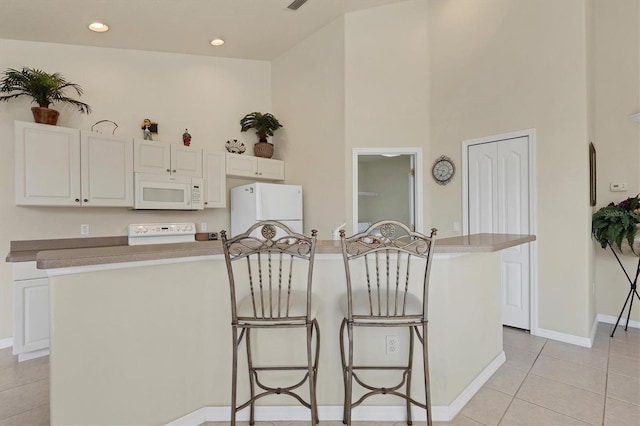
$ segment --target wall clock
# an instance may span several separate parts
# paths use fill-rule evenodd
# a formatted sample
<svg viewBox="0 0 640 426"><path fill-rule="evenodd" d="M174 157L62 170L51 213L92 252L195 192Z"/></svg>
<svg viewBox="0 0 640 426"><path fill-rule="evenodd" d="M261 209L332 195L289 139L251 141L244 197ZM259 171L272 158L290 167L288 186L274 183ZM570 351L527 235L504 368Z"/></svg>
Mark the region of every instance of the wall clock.
<svg viewBox="0 0 640 426"><path fill-rule="evenodd" d="M441 185L445 185L451 181L455 173L455 167L453 162L450 158L443 155L436 160L432 168L432 175L436 182Z"/></svg>

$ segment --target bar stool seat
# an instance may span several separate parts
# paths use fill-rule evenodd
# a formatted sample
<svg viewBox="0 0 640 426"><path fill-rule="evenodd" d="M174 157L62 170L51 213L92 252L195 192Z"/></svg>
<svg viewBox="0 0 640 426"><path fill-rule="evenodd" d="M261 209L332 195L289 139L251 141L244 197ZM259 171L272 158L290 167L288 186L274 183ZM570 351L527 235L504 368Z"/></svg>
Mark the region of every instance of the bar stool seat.
<svg viewBox="0 0 640 426"><path fill-rule="evenodd" d="M231 425L235 426L237 413L246 407L250 407L250 425L255 424L255 401L268 395L284 395L291 396L304 406L310 409L312 425L318 423L318 415L316 397L316 382L320 344L320 331L316 317L318 309L312 294L312 280L317 231L313 230L311 237L296 233L278 221L262 221L256 223L245 232L232 238L227 238L226 231L220 232L230 284L233 353L231 403ZM279 329L283 332L296 328L305 330L305 347L306 361L285 362L292 351L288 346L301 337L286 336L287 348L280 345L267 345L259 350L261 355L274 351L277 364L257 365L260 361L267 363L264 359L254 359L252 340L255 334L265 329ZM244 340L246 349L250 398L242 403L237 403L238 361L238 350ZM309 392L307 400L299 394L301 387L308 383ZM276 380L273 374L281 376L277 386L267 385L265 379Z"/></svg>

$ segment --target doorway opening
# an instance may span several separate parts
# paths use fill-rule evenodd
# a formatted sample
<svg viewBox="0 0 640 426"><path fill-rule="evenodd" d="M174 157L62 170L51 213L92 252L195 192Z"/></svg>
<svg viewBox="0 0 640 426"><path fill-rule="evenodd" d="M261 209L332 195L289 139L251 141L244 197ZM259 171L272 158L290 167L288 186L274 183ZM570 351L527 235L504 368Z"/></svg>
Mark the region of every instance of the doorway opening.
<svg viewBox="0 0 640 426"><path fill-rule="evenodd" d="M422 148L353 148L353 232L360 232L379 220L388 219L396 220L419 232L423 230L422 189Z"/></svg>

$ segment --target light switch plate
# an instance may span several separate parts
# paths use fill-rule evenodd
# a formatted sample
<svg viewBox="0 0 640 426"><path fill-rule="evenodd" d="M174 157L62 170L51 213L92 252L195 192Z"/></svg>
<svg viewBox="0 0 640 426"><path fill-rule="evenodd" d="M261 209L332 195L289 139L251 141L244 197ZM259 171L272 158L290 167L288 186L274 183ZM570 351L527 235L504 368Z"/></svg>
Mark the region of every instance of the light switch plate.
<svg viewBox="0 0 640 426"><path fill-rule="evenodd" d="M613 192L622 192L627 191L627 184L625 183L611 183L610 186L610 191Z"/></svg>

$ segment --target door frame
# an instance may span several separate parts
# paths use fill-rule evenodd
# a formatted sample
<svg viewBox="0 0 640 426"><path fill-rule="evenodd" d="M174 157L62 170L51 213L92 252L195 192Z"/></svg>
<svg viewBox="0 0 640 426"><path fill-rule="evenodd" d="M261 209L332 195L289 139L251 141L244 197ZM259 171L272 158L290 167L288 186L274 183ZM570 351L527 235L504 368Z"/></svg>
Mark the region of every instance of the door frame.
<svg viewBox="0 0 640 426"><path fill-rule="evenodd" d="M421 147L389 147L381 147L377 148L352 148L352 220L353 232L356 233L358 228L358 206L359 202L358 195L358 159L359 155L412 155L415 161L414 166L414 199L415 225L415 231L423 233L423 221L424 217L423 212L423 151Z"/></svg>
<svg viewBox="0 0 640 426"><path fill-rule="evenodd" d="M524 137L528 137L529 173L529 224L530 234L537 235L537 203L536 180L536 129L526 129L507 133L478 138L470 139L462 141L462 199L463 221L463 235L468 235L469 229L469 211L468 198L469 194L468 171L468 148L473 145L496 142L503 140ZM530 266L529 270L530 288L530 333L537 336L538 322L538 282L537 241L530 242L530 252L529 256Z"/></svg>

